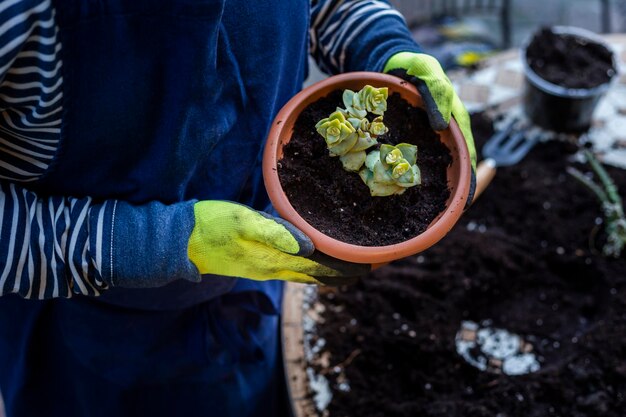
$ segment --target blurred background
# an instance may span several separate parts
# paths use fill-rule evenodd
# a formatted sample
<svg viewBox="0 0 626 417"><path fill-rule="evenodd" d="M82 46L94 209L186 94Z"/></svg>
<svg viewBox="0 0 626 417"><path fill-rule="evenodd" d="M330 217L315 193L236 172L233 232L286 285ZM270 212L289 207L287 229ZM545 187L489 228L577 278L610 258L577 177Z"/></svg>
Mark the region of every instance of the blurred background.
<svg viewBox="0 0 626 417"><path fill-rule="evenodd" d="M390 0L392 4L402 12L415 38L426 52L436 56L446 69L472 65L485 56L503 49L520 46L537 27L543 25L568 25L582 27L598 33L609 33L626 32L626 0ZM311 61L311 72L307 83L318 81L324 77Z"/></svg>

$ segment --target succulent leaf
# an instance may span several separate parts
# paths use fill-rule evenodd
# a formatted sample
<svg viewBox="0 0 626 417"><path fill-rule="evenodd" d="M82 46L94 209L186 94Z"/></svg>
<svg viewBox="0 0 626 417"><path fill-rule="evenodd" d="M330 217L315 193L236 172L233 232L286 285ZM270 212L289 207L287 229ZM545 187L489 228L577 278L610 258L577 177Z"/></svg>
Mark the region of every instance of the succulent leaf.
<svg viewBox="0 0 626 417"><path fill-rule="evenodd" d="M386 144L382 144L380 148L380 161L386 164L386 159L389 153L395 149L395 147L391 145Z"/></svg>
<svg viewBox="0 0 626 417"><path fill-rule="evenodd" d="M332 156L341 156L349 152L353 148L356 143L358 139L358 135L356 131L352 132L346 137L338 142L334 145L327 148Z"/></svg>
<svg viewBox="0 0 626 417"><path fill-rule="evenodd" d="M385 184L394 184L395 180L392 175L389 169L385 168L380 161L374 166L373 173L373 179L376 183Z"/></svg>
<svg viewBox="0 0 626 417"><path fill-rule="evenodd" d="M415 165L417 160L417 146L406 143L401 143L397 145L396 144L396 148L400 150L403 156L403 158L407 160L410 165Z"/></svg>
<svg viewBox="0 0 626 417"><path fill-rule="evenodd" d="M348 121L354 128L358 130L361 129L361 125L363 120L367 121L366 120L368 119L361 119L353 117L348 117Z"/></svg>
<svg viewBox="0 0 626 417"><path fill-rule="evenodd" d="M364 106L360 99L359 94L351 90L346 89L344 92L342 97L344 105L346 109L347 113L353 117L361 119L366 117L367 111Z"/></svg>
<svg viewBox="0 0 626 417"><path fill-rule="evenodd" d="M348 171L355 172L359 171L363 165L366 159L366 151L359 151L357 152L350 152L340 157L344 169Z"/></svg>
<svg viewBox="0 0 626 417"><path fill-rule="evenodd" d="M373 173L368 168L364 168L359 171L359 175L364 183L367 184L373 176ZM366 156L366 160L367 162L367 158Z"/></svg>
<svg viewBox="0 0 626 417"><path fill-rule="evenodd" d="M370 194L375 197L381 197L393 195L399 195L405 192L406 188L404 188L394 184L385 184L377 183L372 180L370 180L367 184L370 190Z"/></svg>
<svg viewBox="0 0 626 417"><path fill-rule="evenodd" d="M380 151L374 150L369 153L366 158L365 164L368 169L369 170L373 172L375 164L379 162L380 162Z"/></svg>
<svg viewBox="0 0 626 417"><path fill-rule="evenodd" d="M371 136L368 132L364 132L360 130L357 131L358 137L357 142L352 149L351 152L363 151L377 144L377 140Z"/></svg>

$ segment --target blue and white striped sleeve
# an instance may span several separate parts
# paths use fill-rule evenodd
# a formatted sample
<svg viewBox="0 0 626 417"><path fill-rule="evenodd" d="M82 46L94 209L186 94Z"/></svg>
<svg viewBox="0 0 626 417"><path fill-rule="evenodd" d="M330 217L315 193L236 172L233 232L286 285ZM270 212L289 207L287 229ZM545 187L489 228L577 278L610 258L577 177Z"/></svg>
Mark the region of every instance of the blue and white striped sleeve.
<svg viewBox="0 0 626 417"><path fill-rule="evenodd" d="M97 295L108 288L110 282L102 272L109 270L105 262L110 258L110 250L106 246L110 239L112 225L108 220L112 218L115 211L115 201L95 205L90 198L78 199L55 197L41 199L31 192L10 182L0 181L0 295L13 293L28 298L41 299L59 297L69 297L74 294Z"/></svg>
<svg viewBox="0 0 626 417"><path fill-rule="evenodd" d="M41 299L77 295L97 296L112 286L131 287L156 287L181 278L196 281L201 277L187 256L187 242L193 226L193 202L188 202L167 206L156 202L138 206L115 200L95 201L91 198L74 198L66 196L39 196L26 187L45 174L59 146L63 99L61 45L58 40L54 9L51 0L0 0L0 295L17 294L26 298Z"/></svg>
<svg viewBox="0 0 626 417"><path fill-rule="evenodd" d="M26 298L42 299L60 297L70 297L75 294L96 296L112 286L131 288L157 287L179 279L198 281L202 278L187 256L187 243L194 225L193 201L169 205L154 202L137 206L115 200L96 202L89 198L51 197L41 198L26 189L8 181L0 181L0 295L17 294Z"/></svg>
<svg viewBox="0 0 626 417"><path fill-rule="evenodd" d="M420 52L421 50L412 37L401 14L386 1L374 0L312 0L309 37L310 41L310 52L321 70L329 74L334 74L351 71L373 71L380 72L389 58L397 52Z"/></svg>

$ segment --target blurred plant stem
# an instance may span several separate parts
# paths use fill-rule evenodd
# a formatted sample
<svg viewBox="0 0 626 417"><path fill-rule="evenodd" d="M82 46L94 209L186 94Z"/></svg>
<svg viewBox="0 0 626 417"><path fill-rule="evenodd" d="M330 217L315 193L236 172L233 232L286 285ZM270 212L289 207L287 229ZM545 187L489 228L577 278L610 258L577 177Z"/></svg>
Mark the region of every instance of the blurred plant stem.
<svg viewBox="0 0 626 417"><path fill-rule="evenodd" d="M587 161L599 181L599 185L590 178L577 169L570 167L567 168L567 172L593 192L601 202L604 216L605 228L607 235L607 241L602 249L605 256L619 257L626 242L626 219L624 215L623 203L616 186L614 182L608 173L594 155L589 151L585 149L584 153Z"/></svg>

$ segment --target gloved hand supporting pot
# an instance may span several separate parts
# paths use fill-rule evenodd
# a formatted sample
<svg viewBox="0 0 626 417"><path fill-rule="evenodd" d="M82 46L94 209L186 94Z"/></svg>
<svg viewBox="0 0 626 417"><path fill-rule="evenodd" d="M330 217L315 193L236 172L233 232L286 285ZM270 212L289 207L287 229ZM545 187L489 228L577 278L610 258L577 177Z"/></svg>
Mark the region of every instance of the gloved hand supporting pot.
<svg viewBox="0 0 626 417"><path fill-rule="evenodd" d="M468 204L472 201L473 192L475 188L476 152L471 128L470 117L462 102L454 90L452 84L439 63L434 57L425 54L409 52L401 52L392 56L387 62L383 72L398 76L414 84L418 90L424 101L426 111L432 128L438 131L446 129L449 125L451 117L455 119L464 136L471 157L472 173L472 184Z"/></svg>
<svg viewBox="0 0 626 417"><path fill-rule="evenodd" d="M195 225L191 234L188 246L188 256L202 274L212 274L245 278L262 281L273 279L311 284L340 285L351 283L370 270L370 265L345 262L328 256L316 251L312 242L304 233L285 220L252 209L240 204L224 201L202 201L194 204Z"/></svg>

